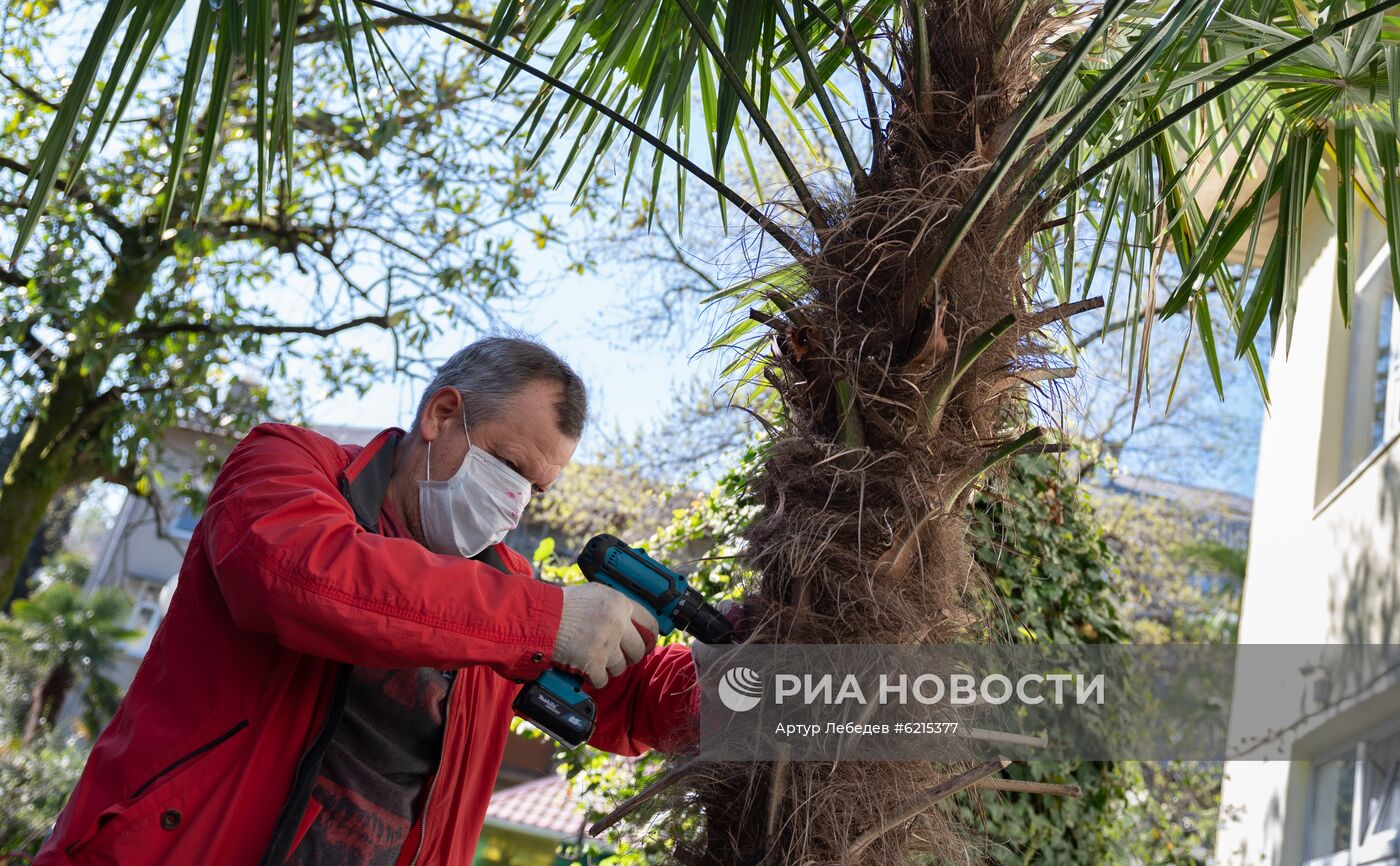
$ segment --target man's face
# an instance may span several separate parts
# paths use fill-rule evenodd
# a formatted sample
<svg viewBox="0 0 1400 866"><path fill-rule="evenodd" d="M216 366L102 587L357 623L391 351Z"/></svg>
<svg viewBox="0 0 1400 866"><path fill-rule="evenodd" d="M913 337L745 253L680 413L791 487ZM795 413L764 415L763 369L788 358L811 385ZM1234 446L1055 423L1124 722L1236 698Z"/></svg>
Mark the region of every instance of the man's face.
<svg viewBox="0 0 1400 866"><path fill-rule="evenodd" d="M478 423L470 431L470 445L484 450L504 463L530 482L533 496L542 493L552 486L576 449L578 440L559 432L555 405L562 397L562 387L557 383L542 380L529 383L508 401L499 419ZM432 480L443 480L451 477L461 465L468 449L468 437L463 429L461 397L455 389L443 388L433 395L420 422L421 432L432 444L431 464L427 467Z"/></svg>

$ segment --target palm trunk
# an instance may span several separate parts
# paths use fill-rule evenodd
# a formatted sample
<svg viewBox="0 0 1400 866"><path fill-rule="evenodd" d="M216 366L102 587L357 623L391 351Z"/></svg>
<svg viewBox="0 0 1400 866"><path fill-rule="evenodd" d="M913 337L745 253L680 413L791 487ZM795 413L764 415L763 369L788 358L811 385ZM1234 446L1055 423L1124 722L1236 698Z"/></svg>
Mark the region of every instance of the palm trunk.
<svg viewBox="0 0 1400 866"><path fill-rule="evenodd" d="M760 643L929 644L979 636L980 584L967 538L966 490L998 448L1025 429L1024 391L1008 374L1045 362L1031 336L1039 322L1028 315L1030 293L1021 258L1030 234L1019 229L998 245L1008 197L995 197L939 275L935 264L949 241L948 226L985 172L1000 130L1035 83L1030 52L1039 42L1049 4L1002 0L975 3L928 0L904 16L924 28L897 45L904 78L867 184L847 201L825 203L830 226L816 236L815 251L802 262L808 283L775 327L779 351L773 362L786 415L753 488L763 508L747 532L747 565L757 577L747 601ZM851 843L917 794L966 769L957 765L849 763L721 765L691 786L705 808L703 836L676 851L681 862L714 866L832 864L976 861L978 845L953 814L932 810L887 832L854 855ZM974 342L1008 320L1014 322L957 378L951 371L974 355Z"/></svg>
<svg viewBox="0 0 1400 866"><path fill-rule="evenodd" d="M75 335L64 358L55 365L48 390L34 408L34 415L22 431L20 443L0 479L0 598L9 599L26 553L56 495L69 484L90 479L109 451L100 431L121 403L119 393L102 389L114 356L109 345L104 348L102 329L129 325L140 301L151 289L157 268L168 253L138 238L123 243L123 259L113 272L101 296L74 326Z"/></svg>
<svg viewBox="0 0 1400 866"><path fill-rule="evenodd" d="M52 728L76 679L73 668L67 660L59 660L48 672L44 678L34 689L31 696L31 701L22 738L22 746L28 746L43 732Z"/></svg>

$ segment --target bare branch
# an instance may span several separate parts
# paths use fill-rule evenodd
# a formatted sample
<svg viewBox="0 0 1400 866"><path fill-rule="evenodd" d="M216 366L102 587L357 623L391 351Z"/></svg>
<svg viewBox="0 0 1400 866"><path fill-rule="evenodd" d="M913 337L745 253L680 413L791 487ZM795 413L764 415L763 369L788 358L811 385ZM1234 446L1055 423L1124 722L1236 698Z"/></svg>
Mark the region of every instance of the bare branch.
<svg viewBox="0 0 1400 866"><path fill-rule="evenodd" d="M238 324L222 325L194 322L181 322L143 327L131 332L127 336L138 339L154 339L178 333L195 333L221 335L234 334L255 334L271 336L298 335L311 335L321 337L328 337L343 331L367 325L388 329L392 326L388 315L376 315L357 318L331 326L293 325L268 325Z"/></svg>
<svg viewBox="0 0 1400 866"><path fill-rule="evenodd" d="M697 768L701 763L698 758L692 758L670 769L637 794L629 798L590 827L589 835L598 836L612 827L643 804L665 790L673 786L685 776Z"/></svg>
<svg viewBox="0 0 1400 866"><path fill-rule="evenodd" d="M36 90L22 83L8 73L0 71L0 75L17 90L32 101L55 111L60 107L57 103L45 97Z"/></svg>
<svg viewBox="0 0 1400 866"><path fill-rule="evenodd" d="M283 253L290 253L302 246L317 248L318 244L328 244L338 233L338 228L328 225L285 224L276 221L245 217L232 217L222 220L200 224L211 233L226 241L248 240L258 241Z"/></svg>

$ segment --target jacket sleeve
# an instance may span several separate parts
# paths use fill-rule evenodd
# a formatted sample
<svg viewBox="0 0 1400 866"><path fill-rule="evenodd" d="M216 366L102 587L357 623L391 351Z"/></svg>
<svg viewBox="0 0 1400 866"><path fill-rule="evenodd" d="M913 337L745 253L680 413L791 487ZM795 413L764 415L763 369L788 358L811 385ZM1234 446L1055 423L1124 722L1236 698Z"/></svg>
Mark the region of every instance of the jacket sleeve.
<svg viewBox="0 0 1400 866"><path fill-rule="evenodd" d="M654 748L670 752L679 751L693 744L698 736L699 689L690 649L686 644L671 644L657 649L610 681L603 689L587 689L597 703L597 726L588 744L619 755L636 756Z"/></svg>
<svg viewBox="0 0 1400 866"><path fill-rule="evenodd" d="M480 663L513 680L533 680L548 664L562 608L562 590L529 577L506 574L477 561L434 554L411 539L391 538L364 531L337 487L338 471L303 430L266 425L255 429L230 455L219 475L199 528L212 572L233 619L242 628L272 633L284 647L366 667L436 667L446 669Z"/></svg>

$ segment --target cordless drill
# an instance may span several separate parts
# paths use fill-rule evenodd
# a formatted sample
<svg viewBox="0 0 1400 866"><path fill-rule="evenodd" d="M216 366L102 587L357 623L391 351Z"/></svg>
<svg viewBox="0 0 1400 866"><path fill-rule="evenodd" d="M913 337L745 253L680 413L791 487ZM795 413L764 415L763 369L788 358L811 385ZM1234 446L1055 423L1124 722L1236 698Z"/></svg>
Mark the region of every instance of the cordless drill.
<svg viewBox="0 0 1400 866"><path fill-rule="evenodd" d="M586 580L604 584L628 596L655 615L662 637L678 628L705 644L733 643L733 629L727 618L702 598L698 591L688 585L683 577L650 557L641 548L631 548L613 535L601 534L588 541L576 560ZM523 687L513 704L513 710L570 748L576 747L587 741L594 731L597 705L584 690L582 677L557 669L551 669Z"/></svg>

